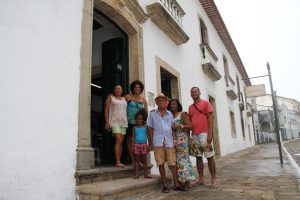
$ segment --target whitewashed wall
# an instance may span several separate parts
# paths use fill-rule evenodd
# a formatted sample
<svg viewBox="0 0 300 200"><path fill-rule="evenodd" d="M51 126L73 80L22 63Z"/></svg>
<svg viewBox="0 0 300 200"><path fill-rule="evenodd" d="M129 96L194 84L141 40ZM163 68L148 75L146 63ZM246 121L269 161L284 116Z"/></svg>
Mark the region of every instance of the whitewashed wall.
<svg viewBox="0 0 300 200"><path fill-rule="evenodd" d="M19 0L0 2L0 53L1 57L0 62L0 89L1 93L0 104L0 199L6 200L11 199L36 200L52 199L61 200L75 199L75 181L74 177L76 149L77 143L79 80L81 25L83 0L70 1L66 0L55 1L49 0L44 1L32 0L25 1Z"/></svg>
<svg viewBox="0 0 300 200"><path fill-rule="evenodd" d="M152 77L156 77L156 73L155 56L158 56L174 68L180 73L181 91L181 97L184 110L188 110L188 106L193 102L190 96L190 88L197 85L201 91L201 98L208 100L209 94L216 99L216 115L218 122L219 133L221 153L222 156L245 148L254 145L254 138L251 118L247 118L246 113L244 113L244 122L250 124L250 131L245 124L245 140L242 135L241 123L238 104L238 100L233 101L229 100L226 94L226 87L224 78L223 57L224 54L228 61L228 65L230 73L235 82L236 74L240 79L242 78L227 50L223 44L217 33L198 0L185 1L183 0L177 0L187 14L183 18L183 27L190 38L186 44L178 46L149 19L143 24L144 42L145 85L145 93L150 92L157 94L155 81ZM200 39L199 16L205 22L208 30L209 43L211 47L217 55L219 59L217 65L218 70L222 75L221 80L214 82L209 79L204 73L202 69L202 54L200 48ZM237 136L236 138L232 138L231 134L229 109L235 112L235 117ZM145 10L150 1L139 1ZM240 81L242 92L244 87L242 81ZM251 142L249 136L249 130L252 138ZM194 158L192 163L196 164ZM157 172L156 167L153 172ZM152 162L154 160L152 154Z"/></svg>

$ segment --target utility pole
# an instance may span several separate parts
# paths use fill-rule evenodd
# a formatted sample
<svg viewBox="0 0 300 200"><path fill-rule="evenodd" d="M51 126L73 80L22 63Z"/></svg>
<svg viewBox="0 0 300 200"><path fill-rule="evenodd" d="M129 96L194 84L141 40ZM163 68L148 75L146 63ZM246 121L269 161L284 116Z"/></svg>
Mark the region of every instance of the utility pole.
<svg viewBox="0 0 300 200"><path fill-rule="evenodd" d="M271 75L270 66L269 62L267 62L267 66L269 79L271 90L272 100L274 112L275 120L275 131L277 135L277 141L279 150L280 160L281 166L283 163L282 148L280 132L279 133L279 129L278 112L277 105L275 97L275 94L273 88L272 79Z"/></svg>

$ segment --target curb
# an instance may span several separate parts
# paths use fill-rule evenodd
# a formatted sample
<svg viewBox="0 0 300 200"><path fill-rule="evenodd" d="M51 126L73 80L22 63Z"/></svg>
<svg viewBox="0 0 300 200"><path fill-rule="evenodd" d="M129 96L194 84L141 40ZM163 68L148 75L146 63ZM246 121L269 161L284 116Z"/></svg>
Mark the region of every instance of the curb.
<svg viewBox="0 0 300 200"><path fill-rule="evenodd" d="M300 177L300 168L299 166L294 159L289 153L284 146L284 144L295 140L296 140L300 139L298 138L288 141L286 141L282 143L282 148L287 156L291 164L296 170L296 171Z"/></svg>

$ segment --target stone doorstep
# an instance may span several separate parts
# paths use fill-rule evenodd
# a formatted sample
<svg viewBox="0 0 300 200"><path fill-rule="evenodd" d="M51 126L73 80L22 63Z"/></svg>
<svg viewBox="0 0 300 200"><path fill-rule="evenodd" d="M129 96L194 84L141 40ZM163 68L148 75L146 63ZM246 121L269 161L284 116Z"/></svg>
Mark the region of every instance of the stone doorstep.
<svg viewBox="0 0 300 200"><path fill-rule="evenodd" d="M123 168L119 168L112 165L111 166L107 166L99 167L93 169L83 170L79 170L75 172L76 184L76 185L92 183L103 181L111 180L129 177L132 177L134 173L134 167L129 165L127 167L127 165ZM147 167L150 173L150 169L154 166L152 164L148 164ZM143 169L140 169L140 172L143 172Z"/></svg>
<svg viewBox="0 0 300 200"><path fill-rule="evenodd" d="M131 177L105 181L87 184L83 184L76 187L76 191L78 195L80 200L91 199L95 199L99 200L106 199L132 199L146 194L152 191L161 187L161 182L160 177L156 175L152 175L151 179L144 178L142 172L140 178L134 179Z"/></svg>

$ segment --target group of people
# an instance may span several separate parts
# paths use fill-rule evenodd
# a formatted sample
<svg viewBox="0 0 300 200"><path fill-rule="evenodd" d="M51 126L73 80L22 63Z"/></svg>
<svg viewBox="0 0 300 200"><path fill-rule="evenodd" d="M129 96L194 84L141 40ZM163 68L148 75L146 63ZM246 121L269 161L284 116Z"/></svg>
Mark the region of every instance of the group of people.
<svg viewBox="0 0 300 200"><path fill-rule="evenodd" d="M189 106L188 113L182 111L182 106L177 99L170 99L161 93L155 99L157 109L150 111L148 117L148 108L147 101L141 96L144 86L142 82L138 80L132 82L130 86L131 93L122 97L122 87L119 85L115 85L113 94L108 96L105 105L105 129L111 129L112 133L115 138L115 144L114 149L115 155L116 167L125 167L120 160L125 133L127 136L128 150L135 169L135 173L133 178L139 178L139 168L141 164L144 168L144 178L151 178L151 176L147 171L147 155L149 151L154 151L154 156L158 166L163 186L162 192L168 193L169 189L167 183L164 165L167 162L172 173L174 184L173 190L187 191L189 187L204 185L203 171L204 167L202 157L206 157L208 161L208 167L211 174L211 188L216 188L216 169L214 159L214 152L211 144L213 136L213 111L209 102L200 98L200 89L196 87L191 88L191 96L194 102L193 104ZM199 178L197 181L193 170L189 152L189 141L191 137L196 144L197 151L196 160L196 165Z"/></svg>

